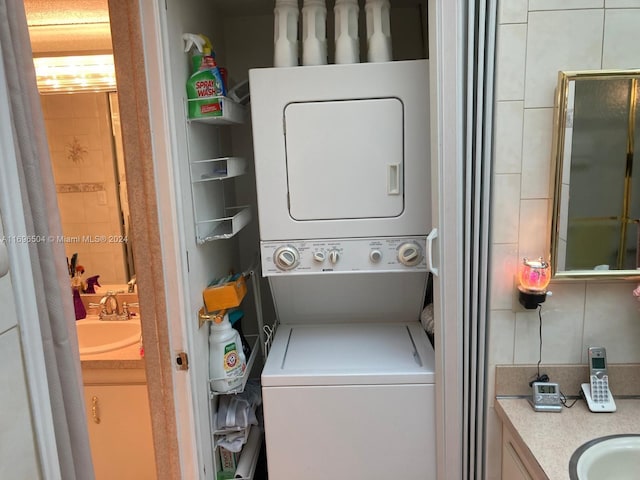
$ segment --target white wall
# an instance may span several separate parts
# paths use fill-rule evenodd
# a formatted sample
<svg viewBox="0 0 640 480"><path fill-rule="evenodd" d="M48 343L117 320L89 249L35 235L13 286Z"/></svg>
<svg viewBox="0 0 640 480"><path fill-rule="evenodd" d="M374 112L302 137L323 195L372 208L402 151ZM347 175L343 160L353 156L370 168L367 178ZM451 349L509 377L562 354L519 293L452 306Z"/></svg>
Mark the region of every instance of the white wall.
<svg viewBox="0 0 640 480"><path fill-rule="evenodd" d="M513 310L514 278L519 260L524 256L548 255L551 194L550 188L553 115L554 90L559 70L590 70L640 67L640 0L503 0L499 4L496 72L495 139L493 182L491 292L488 332L487 465L486 479L500 479L500 424L493 409L494 387L494 368L496 364L535 364L538 360L538 319L536 311ZM586 364L585 347L596 343L607 347L610 363L640 363L640 311L632 293L635 282L591 282L551 283L552 296L543 306L543 343L542 364Z"/></svg>

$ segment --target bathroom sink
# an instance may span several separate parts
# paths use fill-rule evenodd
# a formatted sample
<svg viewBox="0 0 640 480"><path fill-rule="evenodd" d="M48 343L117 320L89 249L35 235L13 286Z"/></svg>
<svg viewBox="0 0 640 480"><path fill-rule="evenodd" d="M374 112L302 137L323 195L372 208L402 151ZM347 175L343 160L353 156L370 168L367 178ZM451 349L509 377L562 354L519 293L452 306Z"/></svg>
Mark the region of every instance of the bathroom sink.
<svg viewBox="0 0 640 480"><path fill-rule="evenodd" d="M584 444L575 451L570 460L570 480L600 480L604 479L613 480L635 480L639 478L640 466L640 434L626 434L609 436L598 438Z"/></svg>
<svg viewBox="0 0 640 480"><path fill-rule="evenodd" d="M95 354L109 352L135 344L140 340L141 332L140 319L121 321L100 321L96 315L93 319L91 317L76 322L79 350L80 355Z"/></svg>

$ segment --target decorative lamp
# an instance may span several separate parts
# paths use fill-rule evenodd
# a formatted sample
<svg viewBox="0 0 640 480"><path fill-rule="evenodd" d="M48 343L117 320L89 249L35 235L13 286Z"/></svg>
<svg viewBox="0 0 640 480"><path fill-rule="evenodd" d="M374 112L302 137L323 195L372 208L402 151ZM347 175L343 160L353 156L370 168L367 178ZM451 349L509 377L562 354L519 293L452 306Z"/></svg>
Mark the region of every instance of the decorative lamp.
<svg viewBox="0 0 640 480"><path fill-rule="evenodd" d="M529 260L525 257L519 270L519 283L518 287L519 293L519 301L522 306L527 309L534 309L544 302L548 294L547 289L551 276L549 264L540 257L538 260Z"/></svg>

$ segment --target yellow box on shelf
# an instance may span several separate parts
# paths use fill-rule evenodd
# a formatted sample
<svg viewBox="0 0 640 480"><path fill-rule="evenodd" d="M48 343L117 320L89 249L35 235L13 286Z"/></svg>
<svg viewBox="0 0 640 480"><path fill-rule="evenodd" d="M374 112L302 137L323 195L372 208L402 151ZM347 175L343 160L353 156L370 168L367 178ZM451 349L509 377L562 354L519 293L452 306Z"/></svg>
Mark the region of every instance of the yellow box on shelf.
<svg viewBox="0 0 640 480"><path fill-rule="evenodd" d="M208 287L203 290L203 299L206 312L216 312L220 310L231 308L239 306L247 292L247 288L245 279L243 275L238 275L233 277L228 281L217 283Z"/></svg>

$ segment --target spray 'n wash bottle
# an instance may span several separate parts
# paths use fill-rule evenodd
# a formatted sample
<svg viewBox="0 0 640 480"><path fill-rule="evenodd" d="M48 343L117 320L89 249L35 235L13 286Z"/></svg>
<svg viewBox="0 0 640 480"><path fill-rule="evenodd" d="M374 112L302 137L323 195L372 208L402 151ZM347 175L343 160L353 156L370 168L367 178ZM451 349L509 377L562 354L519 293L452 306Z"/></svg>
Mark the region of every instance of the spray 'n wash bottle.
<svg viewBox="0 0 640 480"><path fill-rule="evenodd" d="M185 43L185 52L191 52L191 67L192 71L186 85L188 101L188 114L189 118L213 117L222 115L222 104L219 97L226 95L226 88L221 69L216 65L215 57L210 40L205 35L187 33L182 36Z"/></svg>

